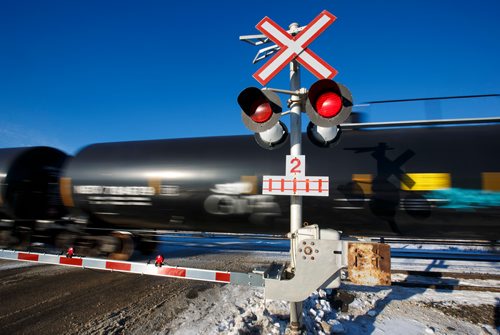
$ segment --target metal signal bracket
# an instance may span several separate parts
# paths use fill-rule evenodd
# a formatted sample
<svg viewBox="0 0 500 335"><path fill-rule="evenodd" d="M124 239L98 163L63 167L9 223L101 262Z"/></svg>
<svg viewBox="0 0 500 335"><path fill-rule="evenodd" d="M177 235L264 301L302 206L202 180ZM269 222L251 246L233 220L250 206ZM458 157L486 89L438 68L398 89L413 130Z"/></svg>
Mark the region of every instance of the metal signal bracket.
<svg viewBox="0 0 500 335"><path fill-rule="evenodd" d="M292 237L292 248L295 267L281 272L279 277L275 276L265 275L265 299L282 300L293 302L299 302L304 300L316 290L322 288L338 288L341 283L341 274L343 270L348 270L350 281L355 284L375 286L376 285L390 285L390 251L389 246L381 243L362 242L341 240L338 231L327 229L320 229L316 224L299 229Z"/></svg>
<svg viewBox="0 0 500 335"><path fill-rule="evenodd" d="M239 37L240 40L253 45L258 46L273 42L266 36L262 34L256 35L245 35ZM275 44L261 49L257 53L252 62L254 64L274 54L280 50L279 46ZM286 32L293 36L294 36L307 27L303 26L301 27L293 27Z"/></svg>

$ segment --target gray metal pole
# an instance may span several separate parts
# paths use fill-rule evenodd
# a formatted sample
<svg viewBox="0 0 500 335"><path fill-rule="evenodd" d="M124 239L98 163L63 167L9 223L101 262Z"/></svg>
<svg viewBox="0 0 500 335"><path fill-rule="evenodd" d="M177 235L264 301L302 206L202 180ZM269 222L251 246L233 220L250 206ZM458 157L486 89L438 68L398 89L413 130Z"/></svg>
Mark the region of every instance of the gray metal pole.
<svg viewBox="0 0 500 335"><path fill-rule="evenodd" d="M301 145L302 134L301 131L301 116L302 106L301 97L298 95L290 95L290 114L291 120L290 124L291 128L290 143L290 155L294 156L302 154ZM302 196L291 196L291 202L290 231L292 234L302 227ZM295 60L290 63L290 87L291 91L300 91L300 68L298 63ZM289 28L292 29L299 26L294 22Z"/></svg>
<svg viewBox="0 0 500 335"><path fill-rule="evenodd" d="M302 104L300 95L290 95L290 125L291 129L290 142L290 155L301 155L301 140L302 136L301 127L301 108ZM291 196L290 215L290 233L293 234L302 227L302 196ZM290 330L296 332L300 330L302 318L302 302L296 303L291 301L290 306ZM300 68L298 63L295 60L290 63L290 91L296 91L300 90ZM293 246L291 252L292 267L295 268L294 249ZM298 23L292 23L289 28L292 30L298 28Z"/></svg>

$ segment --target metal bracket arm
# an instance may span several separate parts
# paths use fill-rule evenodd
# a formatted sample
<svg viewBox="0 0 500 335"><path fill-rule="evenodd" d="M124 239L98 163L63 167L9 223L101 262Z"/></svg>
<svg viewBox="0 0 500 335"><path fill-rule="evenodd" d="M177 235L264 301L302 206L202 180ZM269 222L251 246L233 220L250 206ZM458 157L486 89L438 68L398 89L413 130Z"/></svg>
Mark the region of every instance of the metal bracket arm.
<svg viewBox="0 0 500 335"><path fill-rule="evenodd" d="M296 265L295 272L293 278L285 280L265 278L265 298L275 300L284 300L292 302L299 302L308 298L313 292L319 288L334 288L340 286L340 269L346 266L343 256L345 242L334 240L305 239L300 241L295 253Z"/></svg>
<svg viewBox="0 0 500 335"><path fill-rule="evenodd" d="M264 87L263 90L267 90L272 91L276 93L286 94L289 95L300 96L301 99L306 96L307 96L308 92L308 89L304 88L301 88L297 90L289 90L273 88Z"/></svg>

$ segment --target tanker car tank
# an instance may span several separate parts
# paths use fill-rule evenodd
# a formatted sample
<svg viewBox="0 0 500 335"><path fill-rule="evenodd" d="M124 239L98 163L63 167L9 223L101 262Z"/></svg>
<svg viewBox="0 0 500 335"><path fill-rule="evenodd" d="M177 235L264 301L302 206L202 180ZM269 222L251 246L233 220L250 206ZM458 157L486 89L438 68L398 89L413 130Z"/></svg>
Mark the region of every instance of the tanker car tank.
<svg viewBox="0 0 500 335"><path fill-rule="evenodd" d="M423 238L500 239L500 140L500 124L477 126L445 126L381 129L344 130L339 145L329 150L313 146L306 138L303 142L303 152L307 158L307 176L330 176L330 197L304 197L304 220L322 227L338 229L345 234L368 236L403 236ZM154 229L254 233L287 233L289 225L289 197L261 195L262 175L284 175L286 148L268 152L258 147L251 136L221 137L94 144L81 150L65 168L63 179L64 190L63 199L74 217L84 218L93 226L126 229Z"/></svg>
<svg viewBox="0 0 500 335"><path fill-rule="evenodd" d="M60 218L67 212L61 201L59 191L59 179L61 169L68 156L60 150L48 147L25 147L21 148L0 149L0 214L3 219L20 220L51 220Z"/></svg>

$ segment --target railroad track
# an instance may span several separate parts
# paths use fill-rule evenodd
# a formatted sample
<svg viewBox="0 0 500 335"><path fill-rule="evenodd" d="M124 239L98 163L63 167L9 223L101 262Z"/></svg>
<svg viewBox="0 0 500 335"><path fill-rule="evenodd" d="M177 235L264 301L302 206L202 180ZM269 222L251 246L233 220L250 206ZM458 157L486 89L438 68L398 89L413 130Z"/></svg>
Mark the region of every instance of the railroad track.
<svg viewBox="0 0 500 335"><path fill-rule="evenodd" d="M500 292L500 251L491 248L492 244L486 241L446 241L448 246L482 246L481 250L442 250L428 249L433 245L441 247L445 244L438 244L445 241L431 240L385 239L384 242L395 245L408 242L410 248L391 247L391 256L394 260L395 264L399 264L399 270L393 269L393 278L392 285L397 286L419 288L427 288L439 290L460 290L477 291ZM157 251L160 253L175 254L178 248L189 250L193 248L207 252L222 251L230 252L235 251L250 251L289 252L289 240L272 237L268 239L262 236L248 235L243 237L239 236L192 234L165 234L157 241L159 247ZM431 263L418 266L410 271L406 260L416 260L431 261ZM441 266L447 267L449 272L430 271L433 267L436 271ZM467 273L461 272L465 267L469 272L473 266L478 273ZM459 261L458 267L446 261ZM410 244L410 242L420 244L420 246ZM467 264L472 264L469 268ZM419 271L424 269L428 271Z"/></svg>
<svg viewBox="0 0 500 335"><path fill-rule="evenodd" d="M253 251L257 250L264 251L289 252L290 247L289 241L285 239L275 239L264 240L259 237L248 237L244 238L223 236L212 236L208 237L192 236L174 236L168 235L163 237L158 241L161 245L189 248L226 250ZM468 261L481 262L500 262L500 250L491 250L489 247L482 250L440 250L412 248L403 248L391 247L391 257L396 258L446 260ZM468 245L464 244L462 246L479 246L476 244ZM432 243L436 245L443 245L436 242ZM449 246L456 245L450 242ZM426 244L431 245L431 243Z"/></svg>
<svg viewBox="0 0 500 335"><path fill-rule="evenodd" d="M488 241L447 241L447 244L440 240L386 239L383 241L391 245L391 258L403 259L443 260L452 261L495 262L500 262L500 248L492 248ZM194 234L178 233L176 234L167 234L160 236L156 242L162 251L170 251L169 247L188 249L192 248L210 251L256 251L279 252L288 252L290 248L289 240L271 236L264 237L259 235L251 235L205 234ZM433 245L441 247L445 245L449 247L474 246L482 246L481 250L462 250L450 249L446 250L426 249L426 246L431 246ZM403 248L396 246L402 243L408 243L408 247Z"/></svg>
<svg viewBox="0 0 500 335"><path fill-rule="evenodd" d="M420 288L455 291L455 290L470 291L493 292L500 293L500 275L496 274L481 273L448 272L426 271L402 270L393 270L391 273L393 279L391 283L393 286L397 286L415 288Z"/></svg>
<svg viewBox="0 0 500 335"><path fill-rule="evenodd" d="M500 262L500 252L496 252L472 250L440 250L418 249L391 248L391 257L394 258L425 259L442 260L475 261L476 262Z"/></svg>
<svg viewBox="0 0 500 335"><path fill-rule="evenodd" d="M476 240L456 240L434 239L421 239L399 238L373 238L372 241L375 242L385 243L392 244L407 244L434 245L459 246L473 246L489 248L493 249L500 248L500 241Z"/></svg>

